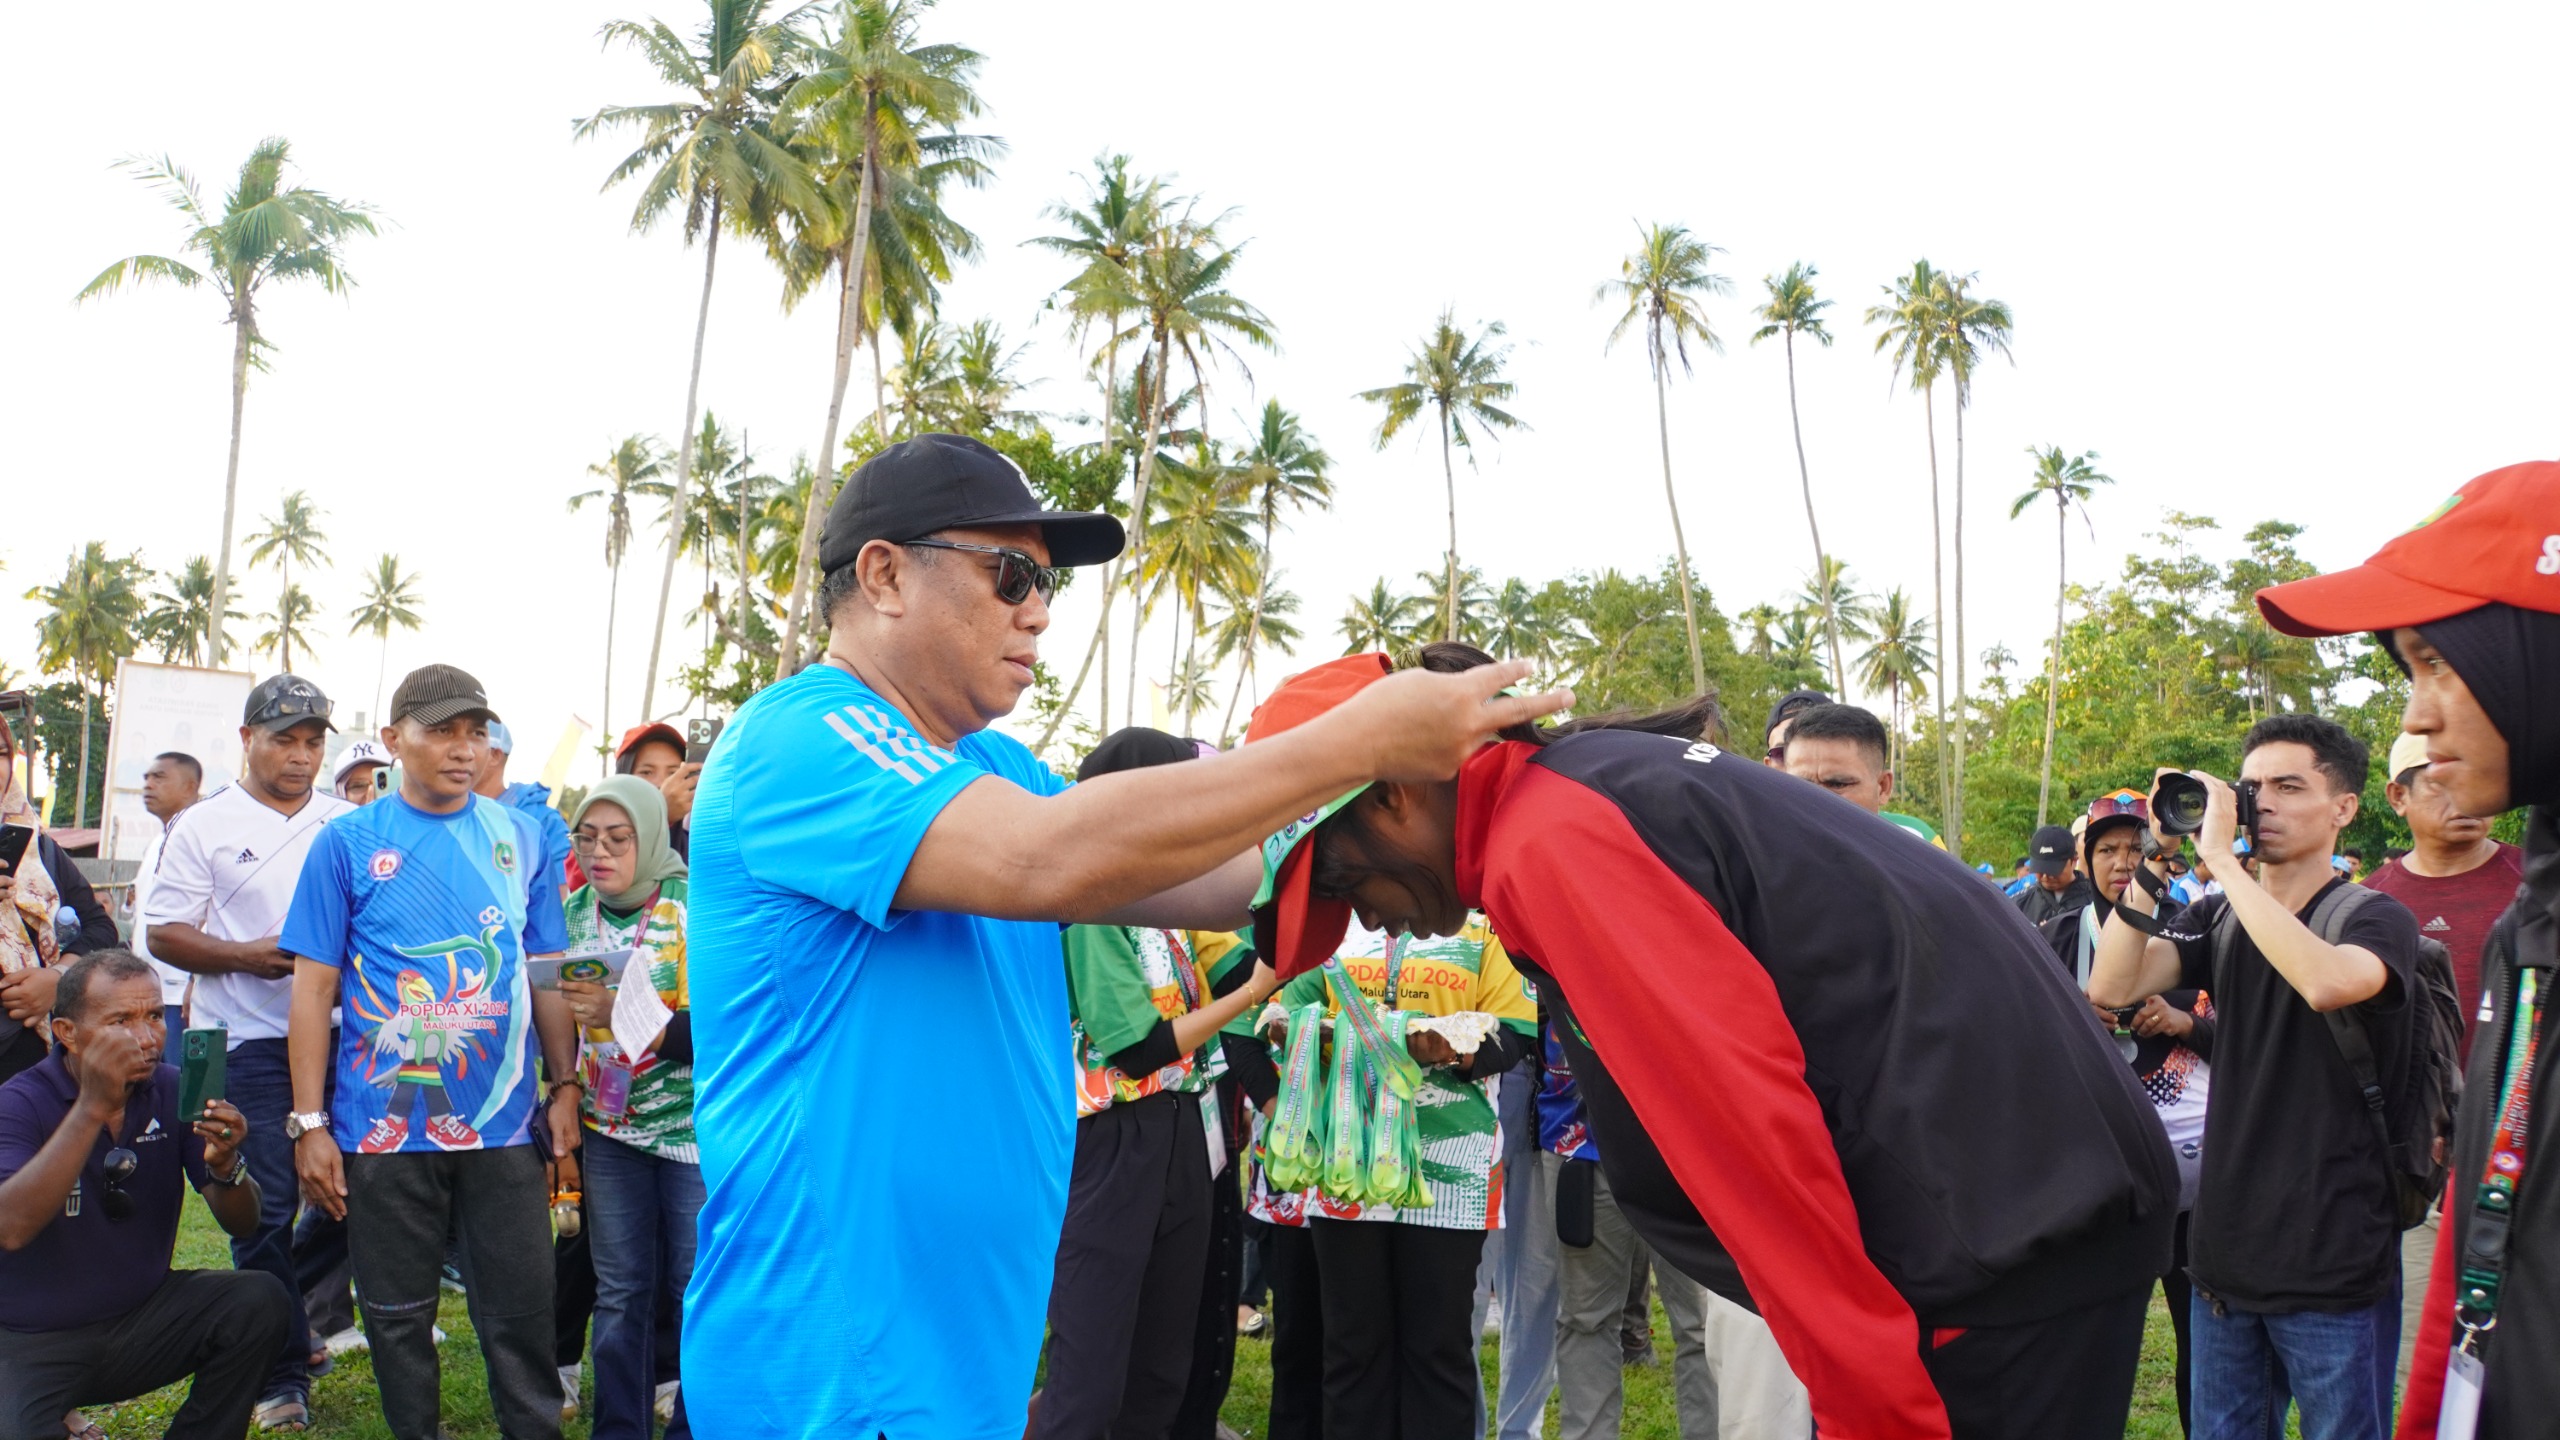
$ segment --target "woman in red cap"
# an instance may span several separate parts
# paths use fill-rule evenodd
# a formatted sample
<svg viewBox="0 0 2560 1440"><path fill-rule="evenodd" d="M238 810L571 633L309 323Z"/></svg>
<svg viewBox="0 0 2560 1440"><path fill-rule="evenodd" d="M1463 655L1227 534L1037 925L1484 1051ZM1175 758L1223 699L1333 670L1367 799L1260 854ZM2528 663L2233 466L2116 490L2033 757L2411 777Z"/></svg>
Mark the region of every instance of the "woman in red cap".
<svg viewBox="0 0 2560 1440"><path fill-rule="evenodd" d="M1449 782L1376 784L1301 820L1266 842L1255 939L1287 978L1330 956L1351 913L1390 933L1453 934L1479 908L1536 985L1583 1092L1612 1194L1653 1250L1691 1277L1766 1317L1828 1440L2116 1440L2123 1432L2152 1282L2167 1264L2178 1193L2176 1166L2150 1103L2036 933L1979 876L1847 801L1704 740L1694 716L1508 729ZM1353 656L1292 678L1255 714L1255 739L1301 724L1388 671L1385 656ZM1465 646L1430 645L1424 669L1465 669L1488 661Z"/></svg>
<svg viewBox="0 0 2560 1440"><path fill-rule="evenodd" d="M2553 1029L2554 965L2560 962L2560 463L2534 461L2481 475L2360 567L2260 590L2256 603L2274 628L2303 637L2372 633L2412 680L2402 728L2426 738L2430 775L2461 813L2484 816L2531 805L2523 890L2495 927L2480 959L2484 997L2473 1035L2439 1242L2397 1433L2405 1439L2500 1440L2552 1434L2560 1418L2560 1180L2527 1116L2546 1090L2536 1062Z"/></svg>

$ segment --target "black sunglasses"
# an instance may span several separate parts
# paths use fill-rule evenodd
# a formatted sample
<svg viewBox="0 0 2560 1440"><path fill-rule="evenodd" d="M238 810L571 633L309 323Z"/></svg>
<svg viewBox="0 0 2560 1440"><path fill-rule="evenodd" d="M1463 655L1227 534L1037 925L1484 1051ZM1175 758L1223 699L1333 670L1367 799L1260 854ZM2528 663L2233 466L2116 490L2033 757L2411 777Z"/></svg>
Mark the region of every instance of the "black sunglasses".
<svg viewBox="0 0 2560 1440"><path fill-rule="evenodd" d="M131 1218L135 1211L135 1202L122 1188L123 1184L131 1180L138 1170L138 1156L132 1150L119 1146L108 1151L103 1161L104 1188L101 1197L102 1208L108 1220L120 1222Z"/></svg>
<svg viewBox="0 0 2560 1440"><path fill-rule="evenodd" d="M1018 549L929 539L900 542L907 547L940 549L998 556L1000 560L996 582L996 596L1008 605L1022 605L1036 587L1044 603L1054 595L1063 572L1061 568L1043 565L1028 553Z"/></svg>

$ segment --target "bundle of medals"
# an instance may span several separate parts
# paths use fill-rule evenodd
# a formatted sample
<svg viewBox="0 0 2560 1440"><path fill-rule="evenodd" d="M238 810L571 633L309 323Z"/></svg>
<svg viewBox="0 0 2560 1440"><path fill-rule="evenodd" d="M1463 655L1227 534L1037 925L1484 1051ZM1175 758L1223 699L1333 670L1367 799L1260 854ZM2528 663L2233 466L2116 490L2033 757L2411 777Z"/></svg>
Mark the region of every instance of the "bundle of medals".
<svg viewBox="0 0 2560 1440"><path fill-rule="evenodd" d="M1287 1051L1279 1096L1264 1136L1262 1162L1268 1182L1276 1190L1315 1190L1342 1203L1403 1209L1428 1209L1433 1197L1420 1172L1417 1097L1423 1073L1403 1043L1413 1013L1379 1007L1366 1000L1338 959L1325 966L1332 991L1344 1002L1328 1037L1324 1004L1307 1004L1287 1013Z"/></svg>

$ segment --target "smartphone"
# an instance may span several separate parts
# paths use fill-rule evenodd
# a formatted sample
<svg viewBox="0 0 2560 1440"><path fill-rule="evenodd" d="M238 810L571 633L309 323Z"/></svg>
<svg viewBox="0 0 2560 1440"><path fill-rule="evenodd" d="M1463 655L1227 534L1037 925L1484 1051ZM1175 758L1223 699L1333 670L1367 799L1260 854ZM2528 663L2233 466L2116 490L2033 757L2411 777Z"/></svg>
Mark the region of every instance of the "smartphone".
<svg viewBox="0 0 2560 1440"><path fill-rule="evenodd" d="M706 760L724 725L724 720L716 718L696 719L688 722L688 740L684 757L687 763L699 764Z"/></svg>
<svg viewBox="0 0 2560 1440"><path fill-rule="evenodd" d="M29 826L12 823L0 826L0 873L13 873L33 841L36 832Z"/></svg>
<svg viewBox="0 0 2560 1440"><path fill-rule="evenodd" d="M227 1028L188 1029L183 1034L180 1101L180 1120L190 1124L204 1118L207 1102L226 1098Z"/></svg>

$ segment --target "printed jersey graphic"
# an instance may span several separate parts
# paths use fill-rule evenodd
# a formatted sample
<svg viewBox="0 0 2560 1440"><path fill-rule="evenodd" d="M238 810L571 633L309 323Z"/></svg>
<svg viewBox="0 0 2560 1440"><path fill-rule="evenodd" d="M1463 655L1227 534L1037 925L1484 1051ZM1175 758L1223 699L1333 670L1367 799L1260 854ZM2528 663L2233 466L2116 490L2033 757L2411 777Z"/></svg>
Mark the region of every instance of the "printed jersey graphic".
<svg viewBox="0 0 2560 1440"><path fill-rule="evenodd" d="M395 796L358 811L324 831L308 856L280 944L291 953L339 966L342 1014L332 1129L342 1149L366 1154L472 1150L527 1142L534 1099L535 1035L523 958L566 948L558 894L511 862L540 846L532 818L481 797L455 815L428 815Z"/></svg>

